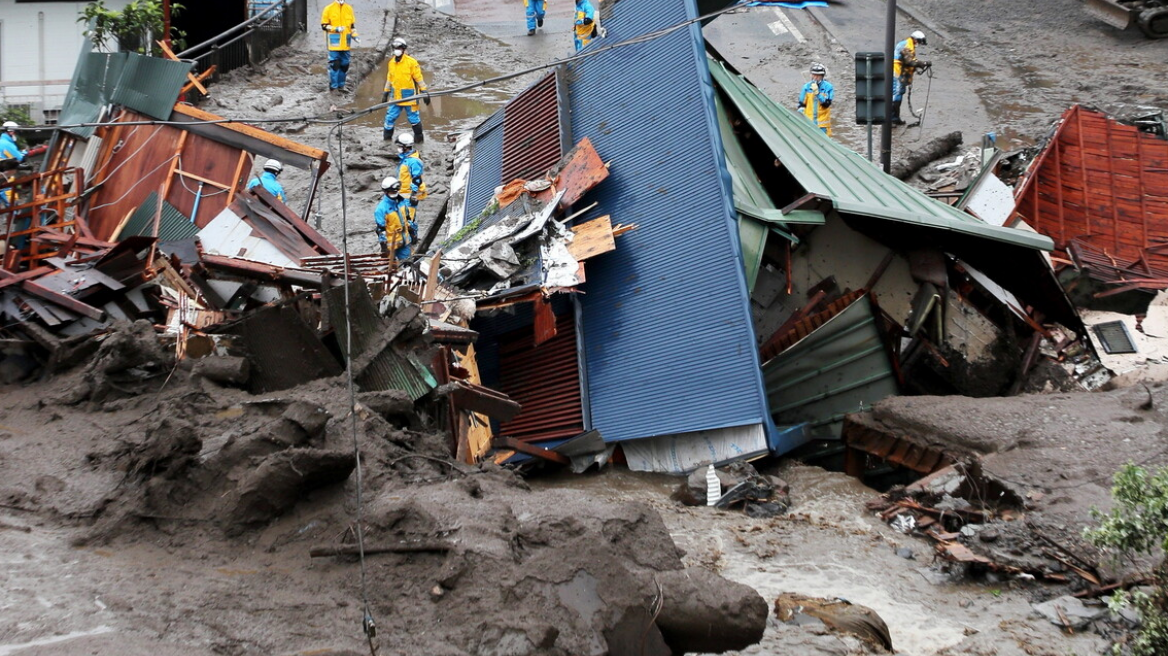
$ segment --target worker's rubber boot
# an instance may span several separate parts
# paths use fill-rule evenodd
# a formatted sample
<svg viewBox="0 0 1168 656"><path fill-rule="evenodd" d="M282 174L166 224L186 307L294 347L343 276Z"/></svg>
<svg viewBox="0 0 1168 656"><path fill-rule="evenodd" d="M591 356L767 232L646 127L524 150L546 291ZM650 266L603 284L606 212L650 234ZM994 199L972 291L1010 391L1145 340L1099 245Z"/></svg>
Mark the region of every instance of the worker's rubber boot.
<svg viewBox="0 0 1168 656"><path fill-rule="evenodd" d="M891 123L894 125L904 125L905 122L901 119L900 114L901 106L903 101L893 101L892 106L892 114Z"/></svg>
<svg viewBox="0 0 1168 656"><path fill-rule="evenodd" d="M421 123L412 125L414 136L414 140L416 144L420 144L424 142L423 127Z"/></svg>
<svg viewBox="0 0 1168 656"><path fill-rule="evenodd" d="M392 141L394 132L394 129L383 129L383 141Z"/></svg>
<svg viewBox="0 0 1168 656"><path fill-rule="evenodd" d="M381 256L388 258L390 254L388 248L387 242L379 242L380 252Z"/></svg>

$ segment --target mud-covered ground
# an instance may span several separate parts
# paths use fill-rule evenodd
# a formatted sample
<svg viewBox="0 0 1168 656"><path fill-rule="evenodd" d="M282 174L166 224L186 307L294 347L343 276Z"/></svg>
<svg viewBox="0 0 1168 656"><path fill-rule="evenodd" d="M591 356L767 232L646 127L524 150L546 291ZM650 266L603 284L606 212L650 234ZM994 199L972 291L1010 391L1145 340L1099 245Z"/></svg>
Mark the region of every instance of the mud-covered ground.
<svg viewBox="0 0 1168 656"><path fill-rule="evenodd" d="M362 571L352 558L309 558L313 546L352 544L357 506L347 394L342 381L327 381L263 398L189 378L189 371L139 367L143 381L129 390L102 384L85 368L51 381L0 389L0 654L364 654ZM688 567L708 569L755 588L770 605L781 591L847 599L874 608L888 623L896 651L907 654L1053 655L1101 653L1105 642L1090 633L1068 635L1031 611L1030 604L1067 591L1023 580L960 580L934 560L927 542L898 533L863 511L875 492L846 477L790 462L774 472L792 484L792 515L767 520L680 505L668 497L676 480L615 472L524 481L506 471L465 469L442 462L444 438L383 404L383 411L363 413L356 424L365 466L362 489L365 535L370 544L422 539L451 543L453 551L371 555L363 576L382 654L459 654L596 653L598 633L580 629L600 597L606 608L653 609L653 575ZM948 58L977 84L948 92L947 113L959 114L961 101L976 104L987 119L967 128L967 134L1004 129L1024 140L1036 138L1069 102L1168 104L1161 80L1167 45L1112 31L1082 14L1075 0L1005 1L914 0L914 9L945 32L930 59ZM207 110L231 117L342 116L373 101L392 27L408 37L433 89L451 88L498 72L533 66L532 47L486 37L422 4L354 0L365 47L355 53L348 96L329 96L318 33L310 31L257 70L235 72L215 86ZM1004 451L999 460L1050 489L1046 505L1034 508L1073 534L1092 503L1105 499L1108 463L1094 463L1094 454L1113 439L1135 460L1160 453L1164 420L1126 392L1075 398L1004 400L977 423ZM324 235L358 253L375 250L371 216L379 179L392 170L376 117L347 124L339 134L328 124L300 121L270 129L329 152L344 167L344 183L336 167L324 178L316 208ZM423 115L429 131L423 152L434 197L421 205L424 227L436 212L447 179L445 135L475 125L474 109L487 109L531 81L522 77ZM816 627L783 625L771 615L763 641L743 654L868 654L861 642ZM803 67L811 46L804 44L759 55L768 67ZM970 428L944 426L948 401L932 399L916 420L943 434ZM300 209L307 177L289 168L282 177L292 207ZM850 70L849 54L834 51L836 69Z"/></svg>

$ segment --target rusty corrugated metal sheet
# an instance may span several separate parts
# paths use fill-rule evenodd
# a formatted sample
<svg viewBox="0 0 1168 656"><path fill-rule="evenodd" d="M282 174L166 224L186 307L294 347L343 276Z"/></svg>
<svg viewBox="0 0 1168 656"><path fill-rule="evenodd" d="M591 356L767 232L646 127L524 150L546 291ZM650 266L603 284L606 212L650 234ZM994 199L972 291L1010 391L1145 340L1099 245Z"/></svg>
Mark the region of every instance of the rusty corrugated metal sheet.
<svg viewBox="0 0 1168 656"><path fill-rule="evenodd" d="M1036 230L1051 237L1059 250L1065 253L1071 243L1076 242L1107 257L1133 264L1142 260L1153 269L1168 269L1168 253L1164 247L1168 240L1168 142L1080 106L1074 106L1064 113L1060 126L1019 187L1015 210Z"/></svg>
<svg viewBox="0 0 1168 656"><path fill-rule="evenodd" d="M417 400L436 387L437 382L430 370L412 354L404 355L395 351L393 345L387 345L355 380L363 391L378 391L396 389L406 391L412 400ZM349 285L349 308L348 319L352 324L352 352L355 358L378 339L379 334L386 328L386 321L382 319L363 279L358 279ZM325 292L324 297L330 323L344 354L350 351L347 344L349 332L346 327L345 300L344 286L338 286Z"/></svg>
<svg viewBox="0 0 1168 656"><path fill-rule="evenodd" d="M558 317L555 337L534 347L534 334L531 325L500 337L500 389L513 400L521 404L522 410L512 421L501 425L497 434L516 438L528 442L574 436L584 432L583 410L580 387L575 325L571 314Z"/></svg>
<svg viewBox="0 0 1168 656"><path fill-rule="evenodd" d="M295 309L286 305L262 307L225 329L227 333L237 335L243 339L252 371L248 381L252 393L262 393L290 388L319 378L339 375L344 370L310 327Z"/></svg>
<svg viewBox="0 0 1168 656"><path fill-rule="evenodd" d="M556 88L556 73L552 72L509 102L504 111L502 181L507 182L516 178L526 179L544 174L558 163L563 155L562 146L560 111Z"/></svg>

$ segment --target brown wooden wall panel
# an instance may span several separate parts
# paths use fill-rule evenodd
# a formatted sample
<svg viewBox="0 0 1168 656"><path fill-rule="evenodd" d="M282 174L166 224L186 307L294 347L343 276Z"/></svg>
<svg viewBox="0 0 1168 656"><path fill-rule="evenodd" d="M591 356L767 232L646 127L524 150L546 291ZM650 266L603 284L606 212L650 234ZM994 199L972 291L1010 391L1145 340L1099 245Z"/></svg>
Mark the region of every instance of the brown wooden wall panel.
<svg viewBox="0 0 1168 656"><path fill-rule="evenodd" d="M1146 256L1154 266L1168 268L1168 255L1146 251L1149 247L1162 245L1168 228L1168 203L1162 200L1168 192L1168 142L1119 123L1102 114L1076 106L1065 112L1058 130L1017 190L1016 209L1032 227L1052 238L1061 252L1073 239L1104 250L1112 257L1132 263Z"/></svg>
<svg viewBox="0 0 1168 656"><path fill-rule="evenodd" d="M103 151L95 166L94 182L102 184L89 200L86 215L95 238L109 240L125 217L139 207L148 196L166 185L166 199L179 210L189 216L198 187L198 180L186 178L179 180L172 170L179 167L202 178L241 188L249 168L246 164L239 180L234 180L241 151L169 125L118 125L100 134L104 140ZM202 227L227 205L228 194L210 185L204 185L204 196L200 201L198 226ZM127 111L119 118L119 122L147 121L148 117Z"/></svg>

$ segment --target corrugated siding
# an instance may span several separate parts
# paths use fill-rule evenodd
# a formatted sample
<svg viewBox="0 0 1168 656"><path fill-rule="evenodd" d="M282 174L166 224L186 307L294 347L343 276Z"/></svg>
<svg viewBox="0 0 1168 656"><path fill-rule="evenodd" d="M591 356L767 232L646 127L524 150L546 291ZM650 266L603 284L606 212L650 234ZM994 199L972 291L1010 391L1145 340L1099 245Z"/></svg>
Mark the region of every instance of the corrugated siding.
<svg viewBox="0 0 1168 656"><path fill-rule="evenodd" d="M1152 268L1168 269L1168 256L1159 250L1168 239L1168 141L1140 132L1136 127L1119 123L1102 114L1076 105L1065 112L1060 126L1018 192L1016 209L1033 228L1052 238L1059 249L1065 251L1072 240L1079 240L1096 250L1129 263L1145 258Z"/></svg>
<svg viewBox="0 0 1168 656"><path fill-rule="evenodd" d="M493 195L495 188L502 184L503 145L504 139L503 114L505 110L500 110L485 121L475 132L475 141L466 197L465 212L466 222L470 222L486 207Z"/></svg>
<svg viewBox="0 0 1168 656"><path fill-rule="evenodd" d="M127 53L101 53L85 52L80 56L58 120L60 125L67 125L93 122L97 120L104 105L108 104L110 95L120 76L128 55ZM68 128L69 133L85 138L92 136L95 127Z"/></svg>
<svg viewBox="0 0 1168 656"><path fill-rule="evenodd" d="M899 388L871 310L868 297L856 301L802 340L766 363L765 374L770 403L776 424L788 425L809 422L811 436L839 438L844 415L871 407L877 401L898 394Z"/></svg>
<svg viewBox="0 0 1168 656"><path fill-rule="evenodd" d="M167 120L190 71L193 64L189 62L175 61L130 53L117 86L113 91L111 101L160 120Z"/></svg>
<svg viewBox="0 0 1168 656"><path fill-rule="evenodd" d="M500 389L522 406L521 412L511 421L500 426L498 434L526 441L533 441L570 437L584 432L574 321L571 315L557 317L557 333L555 337L535 347L533 326L527 326L500 339Z"/></svg>
<svg viewBox="0 0 1168 656"><path fill-rule="evenodd" d="M727 71L721 63L711 60L710 69L719 86L805 191L829 199L838 211L960 233L1033 249L1051 250L1052 245L1049 239L1031 232L989 225L979 219L929 197L876 167L857 153L827 137L803 116L776 103L740 76Z"/></svg>
<svg viewBox="0 0 1168 656"><path fill-rule="evenodd" d="M195 236L199 230L189 219L169 203L164 200L159 225L158 238L163 241L181 240ZM156 192L152 192L133 214L119 236L119 240L132 236L154 236L154 218L157 211L158 196Z"/></svg>
<svg viewBox="0 0 1168 656"><path fill-rule="evenodd" d="M572 135L591 137L602 159L613 162L610 177L580 201L580 207L596 201L599 207L578 221L609 213L614 221L639 227L619 237L617 250L589 261L582 299L586 366L592 425L610 442L768 422L767 410L754 337L729 175L726 171L700 31L696 25L648 42L613 50L570 66ZM605 24L612 43L696 16L692 0L624 2L613 5L613 16Z"/></svg>
<svg viewBox="0 0 1168 656"><path fill-rule="evenodd" d="M562 157L559 105L557 97L556 76L553 72L523 92L508 103L504 111L504 126L503 159L501 179L505 182L517 179L526 179L543 174L558 163Z"/></svg>

